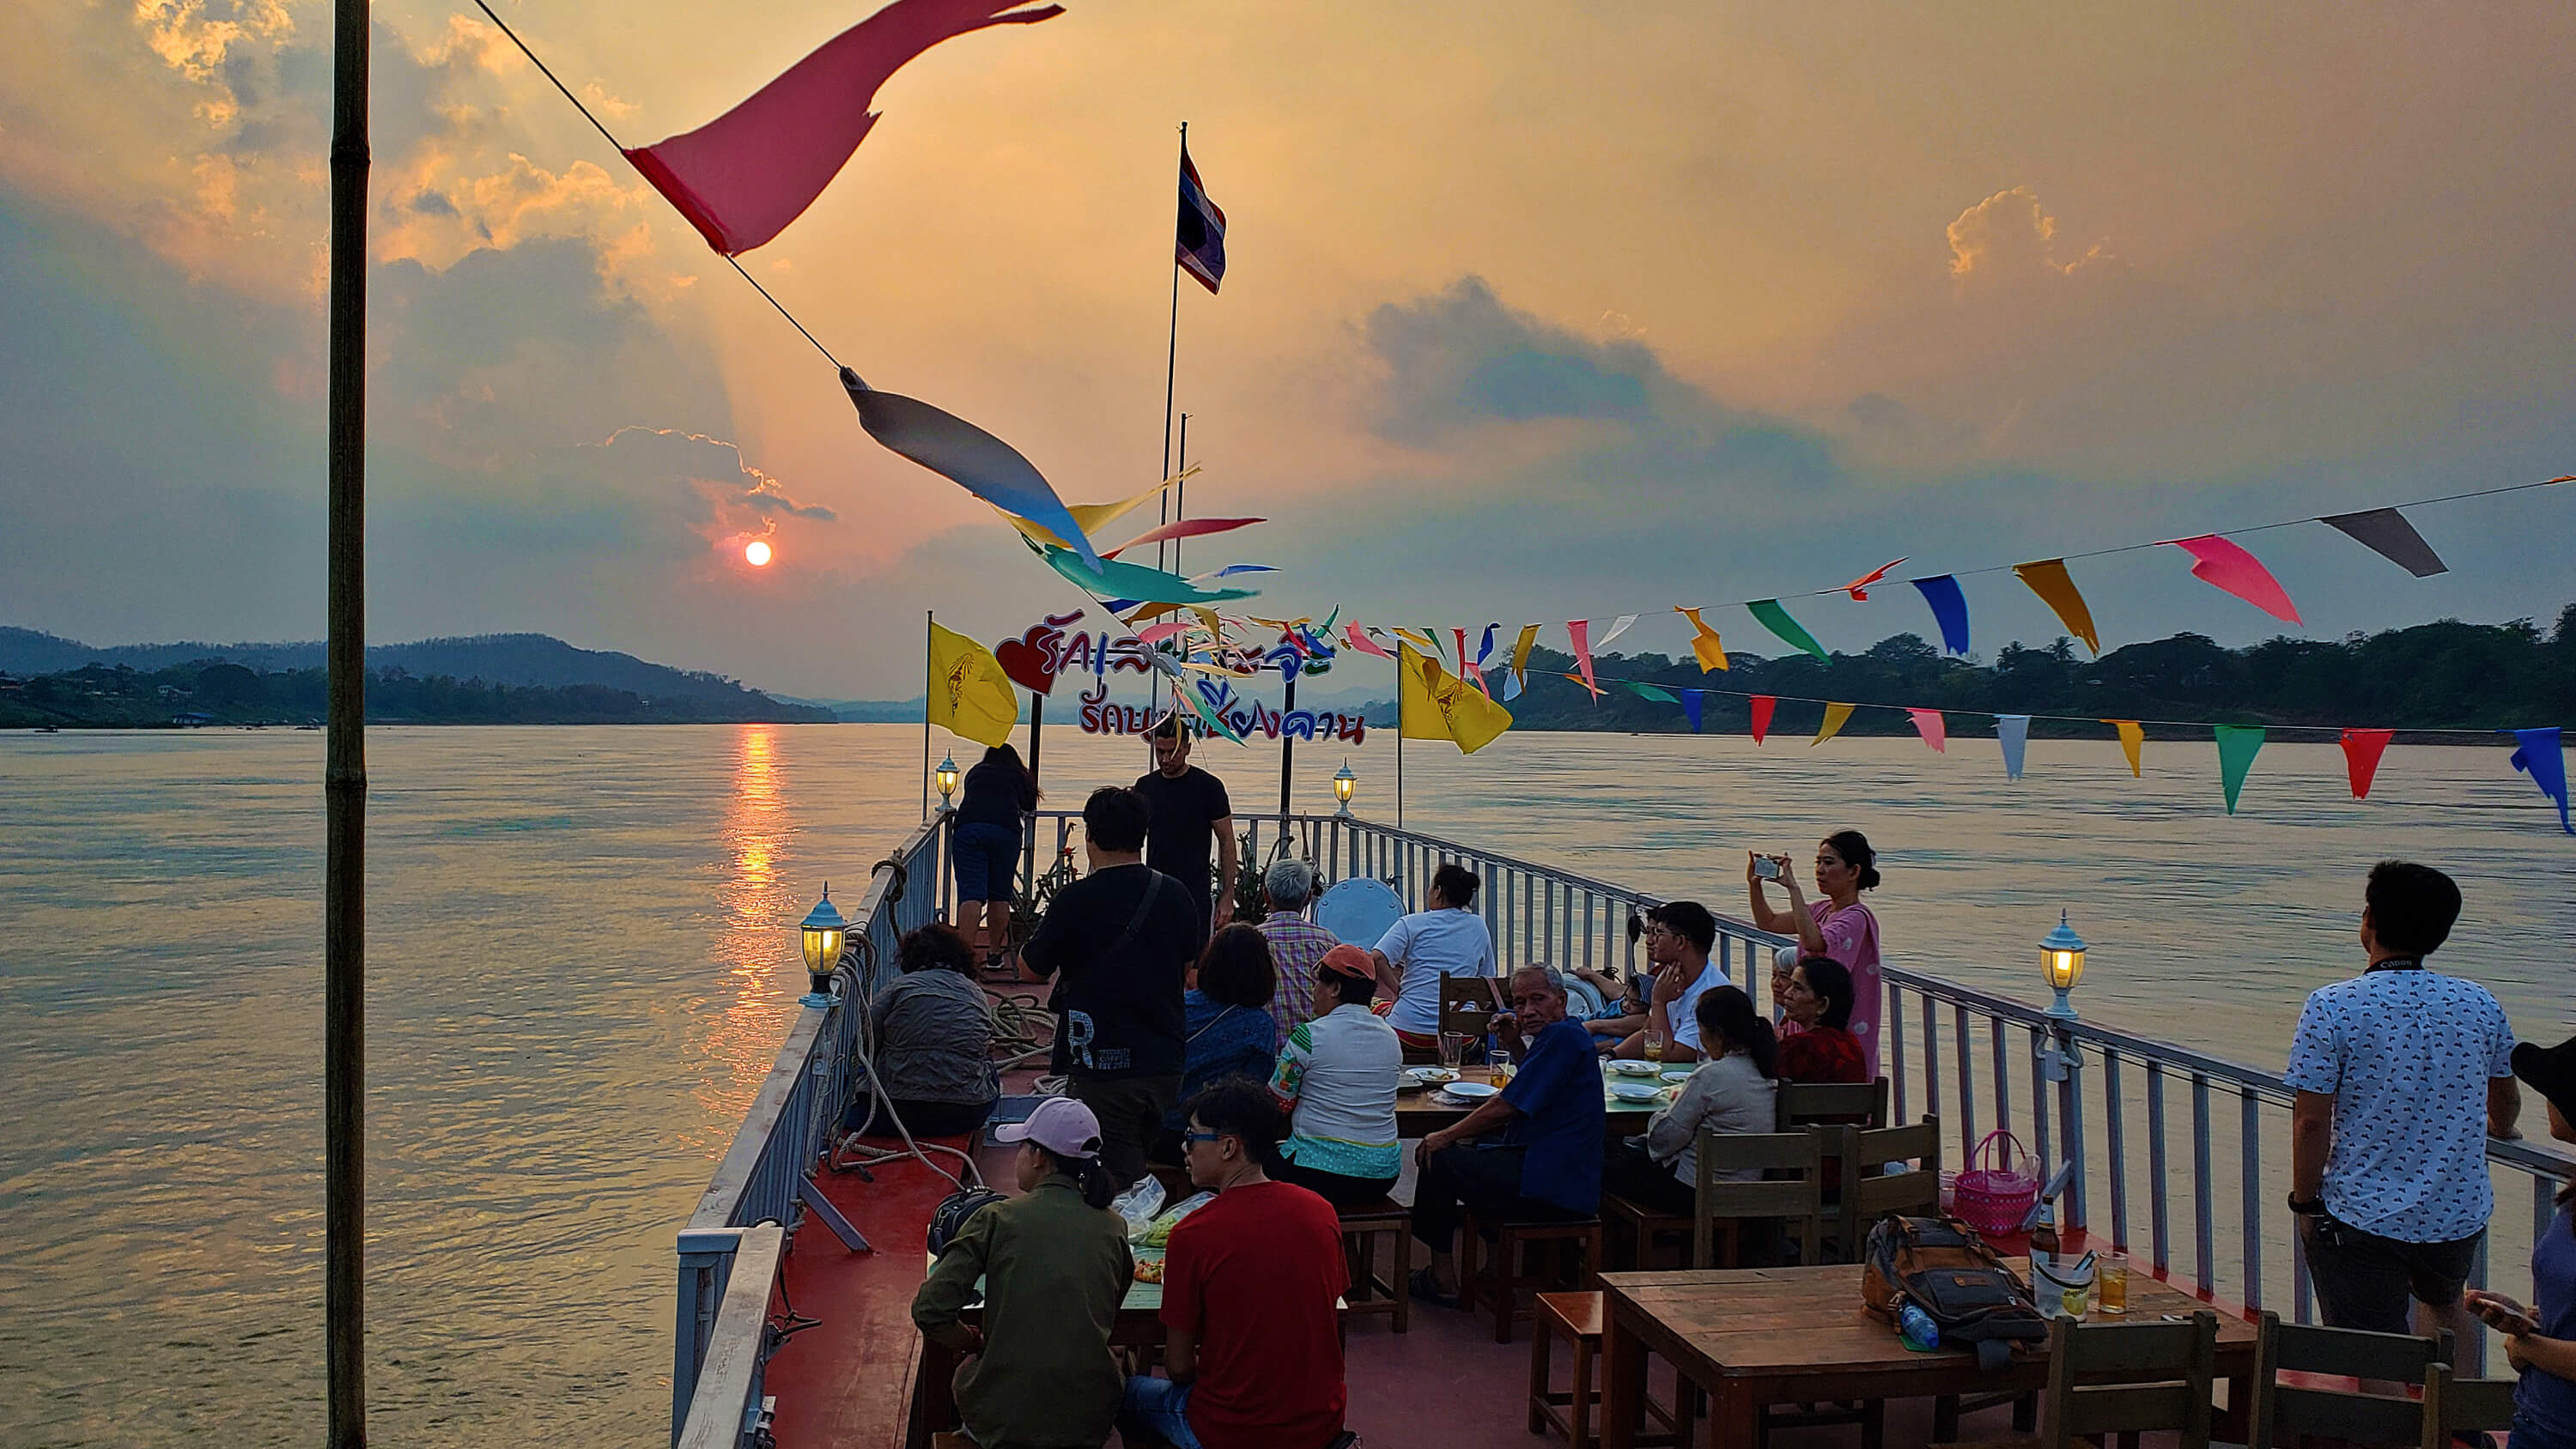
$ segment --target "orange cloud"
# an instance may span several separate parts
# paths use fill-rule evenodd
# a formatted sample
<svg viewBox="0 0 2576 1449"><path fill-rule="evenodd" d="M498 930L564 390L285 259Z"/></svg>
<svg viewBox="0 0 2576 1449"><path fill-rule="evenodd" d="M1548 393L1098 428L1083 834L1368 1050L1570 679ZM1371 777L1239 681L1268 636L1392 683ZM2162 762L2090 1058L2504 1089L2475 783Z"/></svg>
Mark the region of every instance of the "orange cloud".
<svg viewBox="0 0 2576 1449"><path fill-rule="evenodd" d="M2058 229L2057 219L2046 211L2034 189L2026 184L1995 193L1962 211L1945 229L1951 255L1950 274L1955 278L2025 275L2040 270L2066 276L2110 256L2103 244L2098 242L2070 262L2056 261L2054 244Z"/></svg>

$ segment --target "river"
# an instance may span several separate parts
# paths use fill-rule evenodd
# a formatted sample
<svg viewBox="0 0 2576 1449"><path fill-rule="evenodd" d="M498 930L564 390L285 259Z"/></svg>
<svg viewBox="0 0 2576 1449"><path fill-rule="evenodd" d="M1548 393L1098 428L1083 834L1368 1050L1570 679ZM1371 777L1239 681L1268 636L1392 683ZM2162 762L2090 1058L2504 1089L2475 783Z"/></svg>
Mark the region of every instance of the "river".
<svg viewBox="0 0 2576 1449"><path fill-rule="evenodd" d="M919 810L920 732L897 725L377 729L370 732L369 1395L376 1442L453 1447L551 1439L649 1445L668 1432L673 1235L772 1057L803 981L793 928L827 878L845 905ZM321 736L314 732L0 735L0 1392L0 1445L307 1445L319 1434L321 1379ZM2093 947L2076 1003L2088 1017L2275 1068L2304 991L2353 969L2361 873L2386 855L2427 860L2460 878L2468 912L2437 964L2489 983L2527 1037L2567 1034L2567 953L2576 933L2576 846L2500 749L2391 749L2372 801L2353 802L2332 745L2266 746L2236 817L2222 814L2213 748L2150 741L2139 780L2108 742L2033 741L2027 778L2005 781L1991 741L1835 740L1510 734L1473 759L1420 743L1405 748L1405 824L1742 915L1744 849L1807 851L1826 829L1860 827L1883 853L1877 908L1894 961L2036 999L2036 943L2064 906ZM1054 732L1043 764L1055 806L1142 768L1141 745ZM1202 748L1245 814L1278 798L1276 746ZM1394 740L1381 732L1350 753L1364 815L1393 817ZM1340 748L1300 749L1300 807L1324 809Z"/></svg>

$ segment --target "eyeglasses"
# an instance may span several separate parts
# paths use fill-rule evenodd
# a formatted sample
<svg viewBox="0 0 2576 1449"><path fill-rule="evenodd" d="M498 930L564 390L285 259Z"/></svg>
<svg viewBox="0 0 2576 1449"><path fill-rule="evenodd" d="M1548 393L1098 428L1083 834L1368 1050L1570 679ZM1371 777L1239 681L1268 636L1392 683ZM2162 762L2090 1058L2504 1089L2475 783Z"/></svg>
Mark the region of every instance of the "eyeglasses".
<svg viewBox="0 0 2576 1449"><path fill-rule="evenodd" d="M1191 1130L1182 1134L1185 1147L1198 1144L1217 1141L1226 1134L1217 1131L1199 1130Z"/></svg>

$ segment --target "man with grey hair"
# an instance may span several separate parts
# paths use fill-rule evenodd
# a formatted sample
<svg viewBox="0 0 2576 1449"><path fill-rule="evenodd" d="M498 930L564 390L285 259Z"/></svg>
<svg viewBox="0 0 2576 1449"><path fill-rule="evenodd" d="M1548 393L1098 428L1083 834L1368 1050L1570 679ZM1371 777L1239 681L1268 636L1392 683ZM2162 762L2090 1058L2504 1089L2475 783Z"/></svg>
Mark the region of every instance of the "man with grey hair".
<svg viewBox="0 0 2576 1449"><path fill-rule="evenodd" d="M1278 983L1269 1008L1276 1026L1276 1047L1285 1045L1289 1033L1312 1016L1317 976L1323 956L1340 942L1331 932L1304 918L1316 892L1317 874L1311 864L1286 856L1270 865L1262 880L1269 911L1259 928L1269 945Z"/></svg>

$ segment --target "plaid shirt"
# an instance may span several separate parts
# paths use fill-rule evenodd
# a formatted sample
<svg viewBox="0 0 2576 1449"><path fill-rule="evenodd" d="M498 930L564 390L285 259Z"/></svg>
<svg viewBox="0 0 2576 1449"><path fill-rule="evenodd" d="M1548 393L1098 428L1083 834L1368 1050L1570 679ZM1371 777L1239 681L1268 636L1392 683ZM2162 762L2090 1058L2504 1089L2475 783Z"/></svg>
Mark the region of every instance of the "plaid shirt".
<svg viewBox="0 0 2576 1449"><path fill-rule="evenodd" d="M1290 1030L1313 1017L1313 999L1322 957L1340 941L1329 931L1293 913L1281 911L1270 914L1258 927L1269 944L1277 974L1277 987L1270 1009L1276 1025L1277 1045L1285 1045Z"/></svg>

